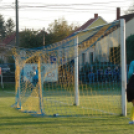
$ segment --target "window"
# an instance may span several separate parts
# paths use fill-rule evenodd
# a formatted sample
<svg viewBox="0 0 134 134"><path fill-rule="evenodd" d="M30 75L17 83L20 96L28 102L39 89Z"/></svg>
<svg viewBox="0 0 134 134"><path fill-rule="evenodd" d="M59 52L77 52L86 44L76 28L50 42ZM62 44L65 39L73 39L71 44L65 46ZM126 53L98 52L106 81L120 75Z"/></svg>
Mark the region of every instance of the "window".
<svg viewBox="0 0 134 134"><path fill-rule="evenodd" d="M89 63L91 63L92 65L93 61L93 52L90 52L89 55Z"/></svg>
<svg viewBox="0 0 134 134"><path fill-rule="evenodd" d="M86 57L85 53L82 53L82 64L85 64L85 57L86 59L85 55Z"/></svg>

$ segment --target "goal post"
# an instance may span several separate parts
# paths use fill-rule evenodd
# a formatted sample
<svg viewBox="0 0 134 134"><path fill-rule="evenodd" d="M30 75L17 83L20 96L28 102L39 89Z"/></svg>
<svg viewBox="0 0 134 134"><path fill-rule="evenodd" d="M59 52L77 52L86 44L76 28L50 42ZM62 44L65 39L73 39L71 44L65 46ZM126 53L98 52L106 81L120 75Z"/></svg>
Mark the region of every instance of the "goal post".
<svg viewBox="0 0 134 134"><path fill-rule="evenodd" d="M40 98L39 102L40 108L40 113L43 114L44 114L43 111L43 99L42 90L42 86L41 73L41 58L39 55L38 59L38 63L37 67L38 71L38 84L39 88L38 86L39 90L38 88L39 92L39 100Z"/></svg>
<svg viewBox="0 0 134 134"><path fill-rule="evenodd" d="M80 102L79 97L79 76L78 63L78 36L76 36L75 40L74 38L75 48L75 53L76 55L74 59L74 71L75 75L74 73L75 77L75 82L74 80L75 84L74 82L75 88L75 98L74 96L75 100L74 105L78 106L79 104L79 100Z"/></svg>
<svg viewBox="0 0 134 134"><path fill-rule="evenodd" d="M1 83L1 87L4 88L3 78L2 69L0 66L0 71Z"/></svg>
<svg viewBox="0 0 134 134"><path fill-rule="evenodd" d="M39 48L35 48L27 49L16 48L14 55L16 63L16 103L20 107L22 112L27 112L42 115L40 116L49 115L58 115L66 117L70 116L79 117L85 116L92 117L111 117L115 115L121 115L126 116L126 95L125 91L126 87L126 68L125 29L125 24L124 20L120 20L104 25L81 31L74 33L70 36L59 42L54 43L48 46L44 46Z"/></svg>
<svg viewBox="0 0 134 134"><path fill-rule="evenodd" d="M121 42L120 40L121 44L121 66L122 66L121 70L122 82L121 80L122 94L122 112L123 116L127 116L127 109L126 92L127 78L127 74L126 76L127 71L126 66L127 66L126 57L126 42L125 44L126 40L126 35L125 37L126 33L125 21L124 19L120 19L120 38Z"/></svg>

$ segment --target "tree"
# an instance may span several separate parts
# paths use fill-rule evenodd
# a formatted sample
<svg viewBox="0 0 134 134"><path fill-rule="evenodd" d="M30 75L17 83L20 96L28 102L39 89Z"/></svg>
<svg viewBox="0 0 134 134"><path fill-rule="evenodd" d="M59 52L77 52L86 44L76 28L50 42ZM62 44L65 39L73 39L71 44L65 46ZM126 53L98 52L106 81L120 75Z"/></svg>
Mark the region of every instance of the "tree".
<svg viewBox="0 0 134 134"><path fill-rule="evenodd" d="M43 40L39 37L41 36L38 36L39 31L35 31L28 29L26 29L20 33L20 46L25 48L29 48L40 47L43 45Z"/></svg>
<svg viewBox="0 0 134 134"><path fill-rule="evenodd" d="M15 25L13 20L10 18L9 18L6 23L6 35L10 35L14 30Z"/></svg>
<svg viewBox="0 0 134 134"><path fill-rule="evenodd" d="M6 34L5 23L3 16L0 14L0 39L3 39L4 38Z"/></svg>
<svg viewBox="0 0 134 134"><path fill-rule="evenodd" d="M43 39L45 36L45 46L47 45L51 45L51 44L62 40L71 34L76 28L73 24L69 25L68 26L67 20L66 22L63 18L61 19L55 20L54 22L50 24L47 30L49 32L45 32L45 30L41 30L35 31L30 29L26 29L20 33L20 46L26 48L24 47L29 48L39 47L43 46Z"/></svg>
<svg viewBox="0 0 134 134"><path fill-rule="evenodd" d="M133 53L134 47L134 35L132 35L128 37L126 41L127 57L127 62L129 65L131 61L134 60L134 53L133 55L134 51Z"/></svg>
<svg viewBox="0 0 134 134"><path fill-rule="evenodd" d="M2 39L6 37L6 35L10 35L12 33L15 26L15 25L12 19L10 18L8 19L6 23L5 22L4 18L1 14L0 16L0 39Z"/></svg>
<svg viewBox="0 0 134 134"><path fill-rule="evenodd" d="M67 21L63 18L60 19L56 20L49 25L48 30L47 28L48 33L44 31L45 32L36 31L28 29L26 29L20 33L20 46L22 47L26 47L30 48L43 46L43 39L45 35L45 45L48 45L62 40L68 36L77 28L74 24L68 25ZM2 39L7 35L9 35L13 32L15 25L12 19L10 18L7 20L6 25L4 19L2 15L0 15L0 38Z"/></svg>
<svg viewBox="0 0 134 134"><path fill-rule="evenodd" d="M52 39L51 40L50 43L52 43L57 42L62 40L71 34L77 27L73 25L75 24L68 25L68 22L63 18L59 18L61 19L56 20L52 23L50 24L47 30L48 32L48 38Z"/></svg>

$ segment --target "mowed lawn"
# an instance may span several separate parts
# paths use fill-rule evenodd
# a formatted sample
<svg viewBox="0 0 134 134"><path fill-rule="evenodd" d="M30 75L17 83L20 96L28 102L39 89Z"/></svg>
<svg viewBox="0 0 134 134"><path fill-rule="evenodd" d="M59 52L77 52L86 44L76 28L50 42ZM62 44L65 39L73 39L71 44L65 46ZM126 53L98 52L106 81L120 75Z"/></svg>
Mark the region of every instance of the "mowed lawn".
<svg viewBox="0 0 134 134"><path fill-rule="evenodd" d="M0 89L0 134L81 134L85 133L90 134L123 134L134 133L134 125L129 125L128 122L129 122L128 117L117 116L109 117L111 118L105 117L99 117L95 118L89 117L45 117L34 117L27 113L23 113L11 107L12 103L13 105L15 101L15 96L13 92L13 89L10 89L10 85L8 85L9 87L5 87L5 89L4 90ZM129 107L131 106L129 103Z"/></svg>

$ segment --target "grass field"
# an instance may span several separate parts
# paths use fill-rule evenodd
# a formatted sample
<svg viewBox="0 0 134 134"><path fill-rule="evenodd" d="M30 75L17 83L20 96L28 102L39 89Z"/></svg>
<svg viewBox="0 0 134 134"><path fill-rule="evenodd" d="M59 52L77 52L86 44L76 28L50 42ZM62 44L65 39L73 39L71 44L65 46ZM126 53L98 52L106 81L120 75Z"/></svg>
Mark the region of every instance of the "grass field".
<svg viewBox="0 0 134 134"><path fill-rule="evenodd" d="M40 96L43 96L43 103L42 108L44 112L47 116L52 116L53 114L57 114L61 117L66 117L64 116L71 117L88 117L105 117L113 115L119 115L122 113L121 104L121 89L119 85L121 84L117 83L103 83L83 84L79 84L79 106L76 107L74 104L75 97L74 92L74 86L72 85L68 86L64 85L59 85L55 83L51 83L48 85L44 85L43 92L44 93ZM23 91L21 91L21 105L22 111L26 112L29 111L37 111L39 114L40 104L39 106L40 101L39 97L40 95L40 91L38 87L39 86L37 86L31 90L31 86L24 86L28 84L23 82L22 87Z"/></svg>
<svg viewBox="0 0 134 134"><path fill-rule="evenodd" d="M99 117L104 117L111 116L111 114L120 115L121 113L121 92L119 83L95 83L91 84L79 84L79 107L73 106L74 102L74 90L73 86L66 87L57 87L56 85L52 85L46 86L44 88L44 95L43 93L44 98L44 102L45 112L48 114L52 114L57 113L61 115L67 115L75 117L75 116L80 117L78 116Z"/></svg>
<svg viewBox="0 0 134 134"><path fill-rule="evenodd" d="M13 105L15 101L15 95L13 91L15 87L9 84L7 86L6 84L4 90L0 89L0 134L81 134L85 133L90 134L123 134L134 133L134 125L129 125L128 122L129 121L127 117L123 117L119 115L113 116L94 116L96 117L91 116L87 116L83 117L84 116L78 117L46 117L34 117L27 113L23 113L11 107L12 103ZM128 109L129 109L131 105L129 103ZM88 97L88 102L90 102L89 98ZM105 102L104 100L98 99L100 100ZM116 94L117 95L118 94L114 92L114 94ZM87 100L86 96L84 98ZM64 97L65 96L63 96L62 101ZM129 115L129 110L128 113Z"/></svg>

